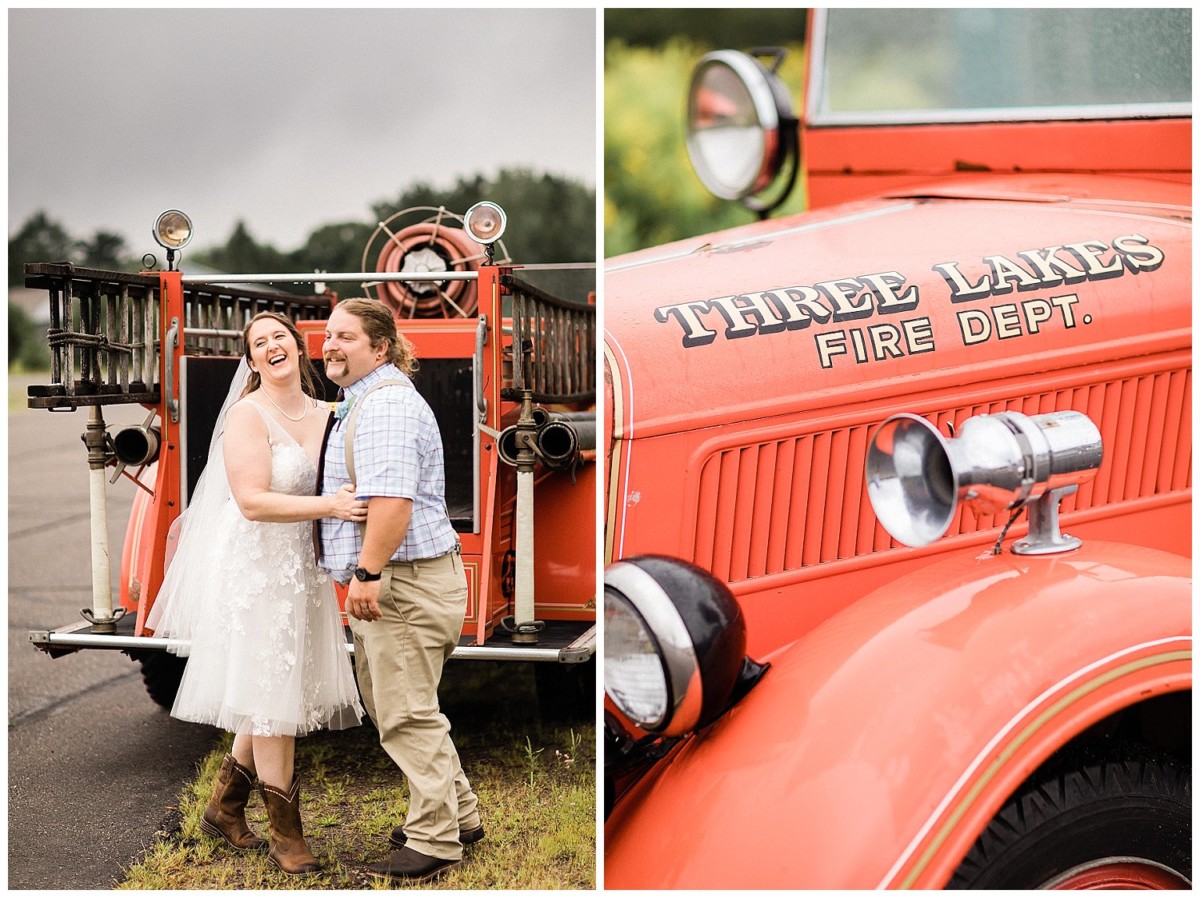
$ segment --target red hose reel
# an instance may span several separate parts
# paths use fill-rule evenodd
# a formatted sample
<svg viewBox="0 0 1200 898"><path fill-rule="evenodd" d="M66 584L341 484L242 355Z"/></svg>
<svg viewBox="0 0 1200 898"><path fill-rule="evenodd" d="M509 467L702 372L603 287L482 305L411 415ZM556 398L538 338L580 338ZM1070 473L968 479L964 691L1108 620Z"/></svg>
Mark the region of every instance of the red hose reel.
<svg viewBox="0 0 1200 898"><path fill-rule="evenodd" d="M363 265L365 271L373 244L383 238L373 269L377 272L423 274L427 273L475 271L486 258L485 250L462 229L462 218L439 207L414 207L396 213L379 224L364 250ZM432 280L379 282L372 287L376 297L390 307L397 319L473 317L479 307L475 280L449 280ZM401 224L406 219L411 223Z"/></svg>

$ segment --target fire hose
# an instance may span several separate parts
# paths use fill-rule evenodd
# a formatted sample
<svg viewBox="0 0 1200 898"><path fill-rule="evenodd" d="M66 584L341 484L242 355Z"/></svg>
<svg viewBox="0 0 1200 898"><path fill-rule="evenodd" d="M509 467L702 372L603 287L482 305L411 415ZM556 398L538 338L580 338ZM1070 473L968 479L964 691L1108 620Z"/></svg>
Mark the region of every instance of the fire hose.
<svg viewBox="0 0 1200 898"><path fill-rule="evenodd" d="M591 412L550 413L537 408L534 415L535 432L534 447L541 462L551 470L563 470L573 467L581 453L595 449L596 441L595 415ZM500 459L511 466L516 466L519 447L517 436L520 425L511 425L500 432L497 442Z"/></svg>
<svg viewBox="0 0 1200 898"><path fill-rule="evenodd" d="M462 230L434 223L410 225L392 236L379 253L375 271L383 272L427 273L432 272L474 270L483 256L483 250ZM474 281L449 280L441 283L419 282L390 282L379 284L376 288L380 300L393 309L396 318L472 317L477 309L478 301Z"/></svg>

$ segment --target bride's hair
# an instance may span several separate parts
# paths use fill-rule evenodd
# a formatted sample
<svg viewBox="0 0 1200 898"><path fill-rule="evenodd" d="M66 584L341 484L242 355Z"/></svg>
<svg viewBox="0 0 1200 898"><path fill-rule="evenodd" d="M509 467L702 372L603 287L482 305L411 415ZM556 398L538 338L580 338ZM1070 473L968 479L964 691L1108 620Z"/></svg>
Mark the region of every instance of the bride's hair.
<svg viewBox="0 0 1200 898"><path fill-rule="evenodd" d="M287 316L271 311L264 311L253 316L243 330L243 339L245 360L249 365L250 357L249 333L254 324L263 319L271 319L283 325L293 337L297 347L302 392L317 399L322 399L322 392L319 387L319 377L306 349L304 340L296 326ZM261 378L258 372L251 370L246 386L241 395L245 396L261 386Z"/></svg>

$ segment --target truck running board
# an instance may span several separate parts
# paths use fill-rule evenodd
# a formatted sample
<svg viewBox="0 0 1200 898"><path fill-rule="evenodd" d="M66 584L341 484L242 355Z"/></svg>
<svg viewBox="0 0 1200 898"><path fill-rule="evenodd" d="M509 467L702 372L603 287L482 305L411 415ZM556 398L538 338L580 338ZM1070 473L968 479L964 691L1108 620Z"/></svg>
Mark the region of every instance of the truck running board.
<svg viewBox="0 0 1200 898"><path fill-rule="evenodd" d="M595 656L596 628L592 622L549 621L540 635L538 645L510 645L503 634L495 635L486 645L478 645L469 637L464 637L450 657L456 659L483 661L516 661L553 662L569 664L585 662ZM29 637L32 644L54 657L85 649L129 651L162 651L184 645L184 641L150 636L133 636L131 620L122 627L124 620L118 621L116 634L98 634L90 632L91 624L82 621L55 629L30 631ZM347 652L353 655L354 649L347 630Z"/></svg>

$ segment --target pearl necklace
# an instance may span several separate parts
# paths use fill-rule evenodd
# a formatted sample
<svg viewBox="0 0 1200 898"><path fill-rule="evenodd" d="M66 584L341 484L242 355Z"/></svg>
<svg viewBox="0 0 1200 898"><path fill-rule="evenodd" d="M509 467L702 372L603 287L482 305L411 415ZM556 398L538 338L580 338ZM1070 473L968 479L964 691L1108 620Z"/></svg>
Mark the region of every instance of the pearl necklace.
<svg viewBox="0 0 1200 898"><path fill-rule="evenodd" d="M293 422L297 422L303 419L306 415L309 405L306 398L300 414L297 418L287 414L274 400L267 391L263 387L262 391L268 400L284 417Z"/></svg>

